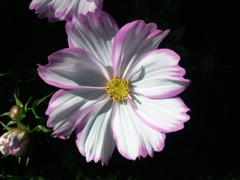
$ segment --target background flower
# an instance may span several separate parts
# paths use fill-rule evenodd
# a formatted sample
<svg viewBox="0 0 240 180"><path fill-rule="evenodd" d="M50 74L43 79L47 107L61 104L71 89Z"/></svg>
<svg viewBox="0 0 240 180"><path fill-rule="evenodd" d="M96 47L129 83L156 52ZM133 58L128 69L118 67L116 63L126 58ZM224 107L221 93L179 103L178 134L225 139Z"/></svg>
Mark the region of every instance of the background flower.
<svg viewBox="0 0 240 180"><path fill-rule="evenodd" d="M27 151L27 146L29 142L29 133L26 131L22 129L18 128L14 128L9 131L3 134L0 138L0 150L3 155L8 154L18 157L24 155Z"/></svg>
<svg viewBox="0 0 240 180"><path fill-rule="evenodd" d="M38 16L39 18L43 18L47 17L49 21L50 22L54 22L60 20L71 20L73 15L85 14L89 11L93 11L98 8L102 10L102 6L103 0L32 0L29 7L31 10L35 10L35 13L39 15Z"/></svg>
<svg viewBox="0 0 240 180"><path fill-rule="evenodd" d="M76 144L82 155L86 156L87 161L93 160L96 162L100 161L104 164L107 164L115 148L115 142L117 148L122 155L128 159L134 160L139 157L153 156L153 151L160 151L164 148L165 133L176 131L183 128L183 123L190 119L187 113L189 109L186 106L177 95L183 91L189 84L189 80L182 78L185 74L185 70L178 65L180 58L176 53L168 49L157 49L160 43L169 31L158 30L156 24L152 23L147 24L140 20L134 21L125 25L119 30L116 23L107 13L97 10L93 13L89 11L85 16L81 15L73 18L72 22L68 22L66 26L69 43L69 48L61 50L49 56L49 63L45 66L39 66L38 71L41 78L47 83L62 89L55 93L51 99L46 113L49 117L47 125L54 128L54 134L63 139L68 138L75 129L77 136Z"/></svg>

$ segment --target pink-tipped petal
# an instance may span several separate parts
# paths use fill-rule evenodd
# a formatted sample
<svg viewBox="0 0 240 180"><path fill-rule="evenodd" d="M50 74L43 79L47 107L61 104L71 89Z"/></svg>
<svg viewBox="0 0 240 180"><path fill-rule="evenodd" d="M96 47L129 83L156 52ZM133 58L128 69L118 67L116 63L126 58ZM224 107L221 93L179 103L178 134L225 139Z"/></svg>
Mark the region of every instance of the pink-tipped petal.
<svg viewBox="0 0 240 180"><path fill-rule="evenodd" d="M152 99L139 95L138 97L137 95L132 98L133 100L131 103L133 111L138 115L139 119L140 119L148 126L154 129L163 133L167 133L177 131L183 129L184 125L184 123L190 119L189 115L186 113L190 110L189 109L180 98L176 97L177 98L161 99Z"/></svg>
<svg viewBox="0 0 240 180"><path fill-rule="evenodd" d="M101 165L107 164L116 146L111 127L112 105L112 101L107 102L104 106L99 106L97 107L88 114L85 118L87 122L83 125L82 126L80 125L76 132L77 134L76 144L80 152L83 156L86 156L86 161L88 162L92 161L97 162L101 161Z"/></svg>
<svg viewBox="0 0 240 180"><path fill-rule="evenodd" d="M75 89L83 86L86 87L105 87L109 80L110 76L106 68L97 60L93 56L87 52L79 48L67 48L69 49L64 49L57 52L49 56L49 64L43 66L39 66L38 71L39 76L47 83L54 86L61 88L68 89Z"/></svg>
<svg viewBox="0 0 240 180"><path fill-rule="evenodd" d="M132 109L130 105L122 103L118 103L115 108L115 112L112 121L112 127L115 140L116 138L116 143L118 151L127 159L134 160L138 157L142 156L143 157L149 156L153 157L155 151L160 151L164 148L165 134L157 131L144 124L141 120Z"/></svg>
<svg viewBox="0 0 240 180"><path fill-rule="evenodd" d="M125 76L125 73L137 59L147 52L157 49L160 43L168 33L170 31L168 30L164 31L160 30L158 30L156 24L153 23L145 24L145 22L141 20L139 20L127 24L122 27L117 33L113 43L112 56L112 60L113 68L115 72L115 76L116 75L123 77Z"/></svg>
<svg viewBox="0 0 240 180"><path fill-rule="evenodd" d="M112 42L115 35L118 30L117 24L113 18L105 12L98 10L97 9L94 13L90 12L85 15L81 15L78 17L74 17L72 21L66 24L66 29L68 37L69 47L78 47L84 49L93 55L99 60L104 63L105 67L111 65L110 54L112 47Z"/></svg>
<svg viewBox="0 0 240 180"><path fill-rule="evenodd" d="M107 98L107 96L104 89L84 88L73 90L60 90L55 93L52 97L49 103L46 113L49 117L47 123L47 127L53 127L54 132L52 132L60 138L64 139L68 138L71 134L78 126L85 114L89 113L96 106L100 106Z"/></svg>
<svg viewBox="0 0 240 180"><path fill-rule="evenodd" d="M126 78L130 80L134 92L150 98L168 98L173 97L181 93L190 83L190 81L184 78L185 70L178 65L180 58L174 51L167 49L160 49L148 53L141 57L132 67L127 74Z"/></svg>

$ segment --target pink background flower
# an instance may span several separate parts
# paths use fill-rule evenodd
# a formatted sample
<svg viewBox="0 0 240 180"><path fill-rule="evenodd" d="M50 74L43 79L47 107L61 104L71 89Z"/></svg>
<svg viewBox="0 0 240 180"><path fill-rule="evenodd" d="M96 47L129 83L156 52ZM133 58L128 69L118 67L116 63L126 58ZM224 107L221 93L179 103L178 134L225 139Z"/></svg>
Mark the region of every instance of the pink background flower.
<svg viewBox="0 0 240 180"><path fill-rule="evenodd" d="M8 154L18 157L24 155L27 151L27 146L29 142L29 135L26 131L19 128L13 128L8 132L4 133L0 138L0 150L3 155Z"/></svg>

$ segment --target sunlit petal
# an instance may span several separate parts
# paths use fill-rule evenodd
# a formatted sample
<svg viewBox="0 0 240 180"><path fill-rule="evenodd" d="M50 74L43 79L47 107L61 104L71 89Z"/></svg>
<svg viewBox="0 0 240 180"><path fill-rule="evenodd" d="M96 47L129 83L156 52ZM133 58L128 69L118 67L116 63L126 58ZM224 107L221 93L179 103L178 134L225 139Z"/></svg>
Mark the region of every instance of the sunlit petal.
<svg viewBox="0 0 240 180"><path fill-rule="evenodd" d="M132 97L131 105L133 108L133 110L144 123L150 127L156 130L161 132L166 133L172 132L180 130L184 127L184 123L189 120L190 116L186 113L190 110L189 109L180 98L174 97L176 98L160 99L152 99L139 95L138 97L137 95Z"/></svg>
<svg viewBox="0 0 240 180"><path fill-rule="evenodd" d="M47 124L48 127L53 127L54 131L54 134L61 138L65 139L68 138L73 131L80 122L83 117L83 114L87 113L92 110L93 107L97 106L107 99L107 95L105 94L105 90L96 89L92 88L82 88L75 90L60 90L55 93L52 97L49 103L48 109L47 109L46 113L49 117Z"/></svg>
<svg viewBox="0 0 240 180"><path fill-rule="evenodd" d="M86 158L87 162L92 161L96 162L101 161L102 165L107 164L115 148L115 140L114 140L112 131L111 126L112 106L112 102L110 101L103 106L99 106L97 107L93 110L85 117L83 118L87 119L85 125L80 125L76 132L77 134L77 138L76 143L78 148L82 155L86 156Z"/></svg>
<svg viewBox="0 0 240 180"><path fill-rule="evenodd" d="M141 57L132 67L125 78L129 79L133 87L133 91L144 96L152 98L167 98L175 96L182 92L189 85L190 81L183 77L185 74L185 70L178 65L180 57L176 53L171 50L167 49L159 49L161 50L156 50L148 53Z"/></svg>
<svg viewBox="0 0 240 180"><path fill-rule="evenodd" d="M139 20L127 24L124 26L118 31L114 40L112 52L112 62L115 73L117 75L124 77L127 71L136 60L144 54L150 51L157 49L160 43L168 33L170 31L168 30L164 31L160 30L158 30L156 24L153 23L145 24L145 22L141 20Z"/></svg>
<svg viewBox="0 0 240 180"><path fill-rule="evenodd" d="M84 49L96 57L96 58L107 66L111 65L110 53L112 48L112 42L116 33L117 33L118 29L117 23L112 18L112 17L105 12L96 9L95 13L88 12L87 16L81 15L78 17L74 17L72 21L67 23L66 28L67 33L68 37L69 47L79 47Z"/></svg>
<svg viewBox="0 0 240 180"><path fill-rule="evenodd" d="M138 157L145 157L148 155L152 157L154 155L154 151L158 151L158 152L162 150L164 146L165 134L159 132L151 128L142 122L140 118L138 117L129 104L119 103L115 106L115 113L112 120L112 125L114 136L116 140L117 147L119 151L122 155L128 159L134 160Z"/></svg>

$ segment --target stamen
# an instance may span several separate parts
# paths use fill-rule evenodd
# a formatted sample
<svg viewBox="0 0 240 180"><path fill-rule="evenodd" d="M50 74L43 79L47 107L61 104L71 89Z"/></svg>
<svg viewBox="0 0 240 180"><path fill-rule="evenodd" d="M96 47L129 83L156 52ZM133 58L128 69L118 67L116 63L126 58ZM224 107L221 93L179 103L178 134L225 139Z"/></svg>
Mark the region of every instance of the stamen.
<svg viewBox="0 0 240 180"><path fill-rule="evenodd" d="M111 79L107 86L106 87L107 93L108 93L110 98L114 101L122 100L126 100L128 96L130 90L129 89L129 81L116 77L112 79Z"/></svg>

